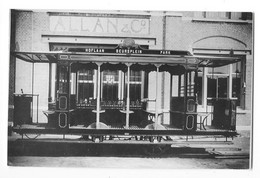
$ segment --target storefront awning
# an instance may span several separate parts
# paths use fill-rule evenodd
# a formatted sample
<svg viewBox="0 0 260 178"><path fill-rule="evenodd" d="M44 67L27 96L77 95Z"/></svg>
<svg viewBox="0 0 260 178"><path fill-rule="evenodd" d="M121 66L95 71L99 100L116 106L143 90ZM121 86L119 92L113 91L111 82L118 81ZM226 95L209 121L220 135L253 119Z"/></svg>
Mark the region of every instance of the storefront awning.
<svg viewBox="0 0 260 178"><path fill-rule="evenodd" d="M55 51L57 52L11 52L11 55L15 56L15 57L27 62L34 63L56 63L58 60L58 54L62 53L63 52L59 52Z"/></svg>
<svg viewBox="0 0 260 178"><path fill-rule="evenodd" d="M217 56L211 55L213 56L207 55L195 55L192 57L195 57L198 61L198 67L218 67L223 66L234 63L239 62L241 59L239 57L235 56Z"/></svg>

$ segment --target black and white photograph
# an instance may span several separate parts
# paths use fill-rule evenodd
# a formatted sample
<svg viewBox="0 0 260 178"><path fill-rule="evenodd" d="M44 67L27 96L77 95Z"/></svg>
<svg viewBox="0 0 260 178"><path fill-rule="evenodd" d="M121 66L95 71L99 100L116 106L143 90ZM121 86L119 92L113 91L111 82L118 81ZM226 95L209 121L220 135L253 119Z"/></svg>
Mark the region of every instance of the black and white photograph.
<svg viewBox="0 0 260 178"><path fill-rule="evenodd" d="M254 35L255 11L246 9L238 11L232 9L202 10L178 10L174 8L169 10L110 9L93 9L83 6L77 9L53 8L50 4L49 8L9 8L8 24L2 27L8 30L7 58L1 59L7 61L7 104L3 108L8 108L7 117L3 118L6 129L6 165L9 169L24 168L30 175L30 168L53 168L61 171L65 168L72 169L76 172L78 168L83 169L117 171L124 170L151 171L158 170L163 177L164 171L195 170L252 170L254 157L253 144L253 132L254 120L253 113L254 89L254 66L255 61L254 50ZM102 177L117 177L109 173Z"/></svg>

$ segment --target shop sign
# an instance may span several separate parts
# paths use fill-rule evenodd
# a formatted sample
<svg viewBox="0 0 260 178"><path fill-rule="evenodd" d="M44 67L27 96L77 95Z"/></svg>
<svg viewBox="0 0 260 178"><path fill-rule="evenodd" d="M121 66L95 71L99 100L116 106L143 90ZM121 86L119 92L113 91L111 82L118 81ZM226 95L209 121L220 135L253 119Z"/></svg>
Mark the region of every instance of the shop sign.
<svg viewBox="0 0 260 178"><path fill-rule="evenodd" d="M148 18L131 18L127 17L125 18L119 17L121 18L111 17L93 17L71 16L58 16L53 15L55 16L50 16L50 31L53 32L61 32L76 33L83 34L81 33L102 34L132 34L149 35L150 25L150 19Z"/></svg>

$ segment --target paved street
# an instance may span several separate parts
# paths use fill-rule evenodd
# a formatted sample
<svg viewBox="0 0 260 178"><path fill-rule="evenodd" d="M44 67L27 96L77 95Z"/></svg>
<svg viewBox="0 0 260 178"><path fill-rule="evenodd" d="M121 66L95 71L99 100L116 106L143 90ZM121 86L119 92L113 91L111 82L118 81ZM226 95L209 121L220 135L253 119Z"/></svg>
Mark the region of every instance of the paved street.
<svg viewBox="0 0 260 178"><path fill-rule="evenodd" d="M189 158L135 158L103 157L37 157L20 156L16 157L9 157L9 165L21 166L48 167L75 167L98 168L119 168L144 169L148 168L151 169L212 169L248 169L249 165L249 159L221 159L223 158L215 159L211 159Z"/></svg>

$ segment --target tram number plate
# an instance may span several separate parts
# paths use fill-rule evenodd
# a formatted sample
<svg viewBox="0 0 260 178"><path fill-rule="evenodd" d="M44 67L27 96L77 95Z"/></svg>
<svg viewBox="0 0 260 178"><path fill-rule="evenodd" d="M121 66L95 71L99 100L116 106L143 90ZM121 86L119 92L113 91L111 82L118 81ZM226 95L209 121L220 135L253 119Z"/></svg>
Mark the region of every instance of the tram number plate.
<svg viewBox="0 0 260 178"><path fill-rule="evenodd" d="M124 135L129 135L129 133L124 133Z"/></svg>

